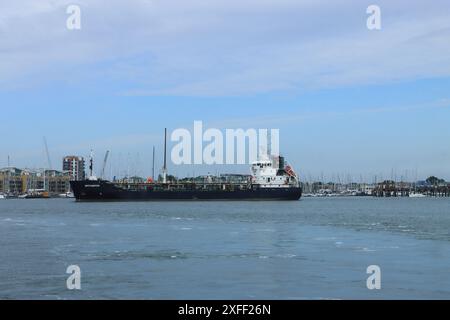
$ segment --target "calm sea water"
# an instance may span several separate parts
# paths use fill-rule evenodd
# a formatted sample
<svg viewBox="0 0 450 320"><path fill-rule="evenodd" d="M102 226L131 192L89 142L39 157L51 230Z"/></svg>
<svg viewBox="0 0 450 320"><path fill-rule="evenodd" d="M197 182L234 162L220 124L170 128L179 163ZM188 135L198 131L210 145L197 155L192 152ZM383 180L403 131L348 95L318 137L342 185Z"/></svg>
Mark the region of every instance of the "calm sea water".
<svg viewBox="0 0 450 320"><path fill-rule="evenodd" d="M66 199L44 200L0 200L0 298L7 299L274 299L450 299L450 198L433 199L311 198L296 202L186 202L126 203L78 203ZM82 271L82 290L74 292L66 289L66 270L69 265L79 265ZM382 291L369 291L366 286L368 265L379 265L382 270Z"/></svg>

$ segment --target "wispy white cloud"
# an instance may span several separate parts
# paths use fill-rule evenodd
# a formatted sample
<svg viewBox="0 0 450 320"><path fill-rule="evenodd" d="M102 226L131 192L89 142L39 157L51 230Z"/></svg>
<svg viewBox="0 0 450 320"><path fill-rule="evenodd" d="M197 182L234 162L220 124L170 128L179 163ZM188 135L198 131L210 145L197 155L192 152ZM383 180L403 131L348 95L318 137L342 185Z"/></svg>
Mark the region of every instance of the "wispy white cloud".
<svg viewBox="0 0 450 320"><path fill-rule="evenodd" d="M365 116L369 117L374 114L383 114L409 112L418 112L426 110L431 111L437 109L450 108L450 99L445 98L434 101L430 101L425 103L398 106L394 105L369 107L358 107L346 110L322 110L322 108L318 108L314 111L299 111L287 114L272 113L272 114L257 115L250 117L229 118L221 120L211 121L207 123L207 127L222 128L266 128L285 127L286 125L299 124L313 121L317 123L324 119L337 118L349 118L359 116Z"/></svg>
<svg viewBox="0 0 450 320"><path fill-rule="evenodd" d="M227 95L243 95L275 91L303 90L449 76L450 70L450 2L441 0L434 1L432 6L425 1L376 1L382 10L382 31L370 31L366 29L366 7L370 4L355 0L328 1L268 0L226 0L206 1L194 0L76 1L82 8L82 31L70 31L66 29L66 6L75 2L63 0L21 0L0 4L0 84L3 89L37 85L54 81L76 81L83 83L87 79L116 81L122 89L115 93L129 95L192 95L196 96Z"/></svg>

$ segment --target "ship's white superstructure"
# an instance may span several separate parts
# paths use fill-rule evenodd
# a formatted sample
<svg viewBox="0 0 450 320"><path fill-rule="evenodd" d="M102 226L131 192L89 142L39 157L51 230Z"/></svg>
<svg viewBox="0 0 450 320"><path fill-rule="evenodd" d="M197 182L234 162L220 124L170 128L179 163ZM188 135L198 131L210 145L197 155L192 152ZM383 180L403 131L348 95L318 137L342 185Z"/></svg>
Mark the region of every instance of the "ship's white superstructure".
<svg viewBox="0 0 450 320"><path fill-rule="evenodd" d="M299 181L297 176L290 166L285 166L284 158L280 157L276 157L271 160L267 158L253 162L251 167L253 179L252 178L252 183L259 186L263 188L272 188L276 187L280 188L299 187Z"/></svg>

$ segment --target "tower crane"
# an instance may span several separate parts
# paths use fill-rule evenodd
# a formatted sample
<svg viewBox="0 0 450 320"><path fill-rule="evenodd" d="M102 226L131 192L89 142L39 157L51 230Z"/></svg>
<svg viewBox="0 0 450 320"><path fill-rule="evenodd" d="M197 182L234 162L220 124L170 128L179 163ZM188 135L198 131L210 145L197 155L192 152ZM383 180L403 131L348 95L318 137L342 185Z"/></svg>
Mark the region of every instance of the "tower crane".
<svg viewBox="0 0 450 320"><path fill-rule="evenodd" d="M101 179L104 179L105 171L106 166L110 151L109 150L107 151L106 152L103 164L101 175Z"/></svg>

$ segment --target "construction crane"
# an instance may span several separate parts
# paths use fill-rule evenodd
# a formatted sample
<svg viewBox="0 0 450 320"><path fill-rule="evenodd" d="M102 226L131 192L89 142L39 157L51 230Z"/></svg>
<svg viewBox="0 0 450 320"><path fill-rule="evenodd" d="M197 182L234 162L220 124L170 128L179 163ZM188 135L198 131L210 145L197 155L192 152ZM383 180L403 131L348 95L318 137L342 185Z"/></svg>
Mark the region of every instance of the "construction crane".
<svg viewBox="0 0 450 320"><path fill-rule="evenodd" d="M47 141L46 137L43 137L43 138L45 149L47 159L48 169L52 170L52 166L50 157L48 147Z"/></svg>
<svg viewBox="0 0 450 320"><path fill-rule="evenodd" d="M105 170L108 158L110 152L109 150L107 151L106 152L103 164L101 175L101 179L104 179Z"/></svg>

